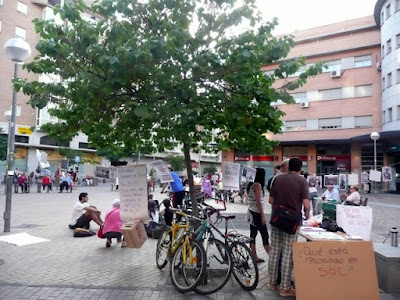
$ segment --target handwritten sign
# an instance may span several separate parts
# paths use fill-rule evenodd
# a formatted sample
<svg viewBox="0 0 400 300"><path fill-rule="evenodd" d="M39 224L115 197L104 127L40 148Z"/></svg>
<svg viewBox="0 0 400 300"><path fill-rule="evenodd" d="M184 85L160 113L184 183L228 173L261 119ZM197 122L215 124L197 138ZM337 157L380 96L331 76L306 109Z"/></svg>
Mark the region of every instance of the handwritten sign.
<svg viewBox="0 0 400 300"><path fill-rule="evenodd" d="M118 175L118 170L115 166L111 166L113 167L110 167L109 176L110 182L114 184L116 183L116 179Z"/></svg>
<svg viewBox="0 0 400 300"><path fill-rule="evenodd" d="M240 166L239 164L231 163L223 163L222 167L223 179L223 185L224 189L240 190L239 189L239 184Z"/></svg>
<svg viewBox="0 0 400 300"><path fill-rule="evenodd" d="M372 227L372 207L359 206L341 205L336 205L336 214L337 222L338 226L342 227L348 235L352 235L361 236L363 240L370 240L371 231Z"/></svg>
<svg viewBox="0 0 400 300"><path fill-rule="evenodd" d="M165 163L165 162L161 160L158 160L151 163L149 163L149 166L155 169L160 179L161 184L162 183L167 183L175 181L170 173L169 169Z"/></svg>
<svg viewBox="0 0 400 300"><path fill-rule="evenodd" d="M327 300L380 300L377 277L374 254L372 242L355 241L343 242L330 242L303 242L293 243L293 254L296 289L296 300L322 299Z"/></svg>
<svg viewBox="0 0 400 300"><path fill-rule="evenodd" d="M119 180L120 200L121 218L124 223L132 224L134 220L138 219L145 220L149 218L148 213L148 208L147 201L148 203L147 186L147 172L146 165L134 165L130 166L119 168L118 176Z"/></svg>

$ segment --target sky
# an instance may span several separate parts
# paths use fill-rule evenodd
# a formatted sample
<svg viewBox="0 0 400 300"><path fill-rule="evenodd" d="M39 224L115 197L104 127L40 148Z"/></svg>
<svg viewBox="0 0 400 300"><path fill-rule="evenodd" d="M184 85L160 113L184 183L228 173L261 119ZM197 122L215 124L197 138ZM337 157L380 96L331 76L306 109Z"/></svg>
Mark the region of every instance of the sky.
<svg viewBox="0 0 400 300"><path fill-rule="evenodd" d="M279 22L279 26L275 29L274 34L292 33L297 30L301 30L325 25L366 16L371 16L374 12L374 8L377 0L290 0L256 0L259 8L263 15L266 21L272 20L273 17L277 17Z"/></svg>

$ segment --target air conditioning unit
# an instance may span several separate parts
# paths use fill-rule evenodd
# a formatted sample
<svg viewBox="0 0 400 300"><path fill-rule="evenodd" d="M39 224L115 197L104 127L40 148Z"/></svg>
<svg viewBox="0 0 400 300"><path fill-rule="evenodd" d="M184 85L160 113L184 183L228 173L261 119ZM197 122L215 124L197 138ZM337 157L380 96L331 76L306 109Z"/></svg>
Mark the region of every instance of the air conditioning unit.
<svg viewBox="0 0 400 300"><path fill-rule="evenodd" d="M331 71L330 75L332 79L333 78L341 77L341 70L339 69L337 70L335 70Z"/></svg>
<svg viewBox="0 0 400 300"><path fill-rule="evenodd" d="M301 108L308 108L309 106L309 102L301 102L300 105Z"/></svg>

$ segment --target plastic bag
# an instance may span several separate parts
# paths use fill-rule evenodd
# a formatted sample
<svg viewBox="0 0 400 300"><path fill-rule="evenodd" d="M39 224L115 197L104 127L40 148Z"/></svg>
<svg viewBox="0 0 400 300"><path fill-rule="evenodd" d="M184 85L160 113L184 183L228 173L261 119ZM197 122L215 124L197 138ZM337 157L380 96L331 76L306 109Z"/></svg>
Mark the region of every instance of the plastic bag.
<svg viewBox="0 0 400 300"><path fill-rule="evenodd" d="M318 225L322 223L323 216L322 214L318 214L316 215L311 217L310 219L306 220L303 221L303 225L307 226L318 227Z"/></svg>

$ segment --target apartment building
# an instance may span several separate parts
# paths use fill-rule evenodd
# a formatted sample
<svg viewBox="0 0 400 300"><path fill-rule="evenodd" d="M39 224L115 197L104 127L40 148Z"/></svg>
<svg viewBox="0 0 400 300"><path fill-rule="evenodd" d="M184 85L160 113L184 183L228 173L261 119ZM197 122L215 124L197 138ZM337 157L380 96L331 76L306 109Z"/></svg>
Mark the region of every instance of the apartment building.
<svg viewBox="0 0 400 300"><path fill-rule="evenodd" d="M52 139L39 129L41 125L48 122L57 122L57 120L49 115L48 110L52 105L40 110L27 104L28 97L18 92L17 99L16 130L15 147L15 167L30 172L35 170L38 164L36 153L36 149L42 150L47 152L50 165L53 170L60 166L61 156L58 151L59 147L68 147L74 150L80 150L84 158L97 161L101 161L95 154L95 150L89 148L87 136L80 134L73 139L70 143L61 143ZM32 20L36 18L43 19L54 19L53 7L58 4L62 4L65 0L0 0L0 44L4 45L8 39L15 37L19 37L25 40L30 46L32 50L32 54L28 61L32 59L37 53L35 46L41 37L35 31ZM2 72L0 74L0 126L3 135L8 135L8 122L4 115L5 112L11 110L12 92L12 87L11 82L14 70L13 62L7 57L4 52L0 57L0 63ZM19 69L19 77L31 80L47 81L49 80L56 81L61 79L43 75L39 76L29 73L20 66ZM5 162L0 162L0 175L5 173ZM91 19L91 14L87 12L86 17Z"/></svg>
<svg viewBox="0 0 400 300"><path fill-rule="evenodd" d="M304 163L303 169L309 173L318 175L348 173L360 173L374 168L374 144L369 135L375 131L380 133L380 138L377 142L377 165L378 171L383 166L391 165L396 168L396 162L400 162L398 155L400 140L398 116L400 111L399 104L399 62L400 57L398 53L399 44L400 12L395 8L399 1L377 1L378 15L370 16L296 32L292 34L296 43L287 58L293 58L301 55L306 56L308 64L323 61L327 65L322 74L308 80L308 84L292 92L296 104L274 103L284 112L282 133L277 135L268 135L270 139L279 141L280 145L274 149L274 154L269 156L251 155L237 151L223 152L223 161L233 161L243 164L266 167L268 175L272 174L272 167L284 159L296 156L301 157ZM393 190L400 189L399 169L396 170L396 182L385 186L379 184L378 189ZM381 11L389 11L382 2L393 2L390 16L381 24ZM269 65L262 68L263 72L272 72L278 65ZM388 52L386 44L388 40L392 40L392 51ZM284 81L278 80L275 87L280 87ZM398 20L395 25L395 14ZM385 45L387 50L382 50Z"/></svg>

